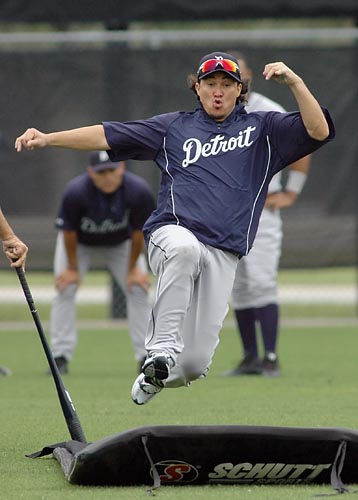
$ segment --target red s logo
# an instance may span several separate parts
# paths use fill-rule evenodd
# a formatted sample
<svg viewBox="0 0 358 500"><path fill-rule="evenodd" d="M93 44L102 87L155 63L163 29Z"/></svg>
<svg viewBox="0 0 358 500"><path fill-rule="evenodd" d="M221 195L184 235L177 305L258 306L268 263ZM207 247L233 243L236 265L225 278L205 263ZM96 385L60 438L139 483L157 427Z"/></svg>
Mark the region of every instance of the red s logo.
<svg viewBox="0 0 358 500"><path fill-rule="evenodd" d="M156 463L154 466L158 473L160 477L160 481L164 483L171 483L178 482L189 483L193 482L198 478L199 474L197 468L190 464L179 460L168 460ZM152 468L150 473L153 478Z"/></svg>
<svg viewBox="0 0 358 500"><path fill-rule="evenodd" d="M187 464L183 463L179 463L177 464L172 464L167 466L164 470L164 474L160 476L161 481L165 482L166 481L172 481L174 482L182 480L184 475L191 471L191 467Z"/></svg>

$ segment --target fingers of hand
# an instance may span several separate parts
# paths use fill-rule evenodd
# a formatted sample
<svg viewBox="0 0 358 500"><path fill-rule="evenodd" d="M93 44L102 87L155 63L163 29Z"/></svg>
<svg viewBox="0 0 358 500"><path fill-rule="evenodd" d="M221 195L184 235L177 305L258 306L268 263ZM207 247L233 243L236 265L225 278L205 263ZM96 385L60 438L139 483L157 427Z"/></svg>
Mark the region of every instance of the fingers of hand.
<svg viewBox="0 0 358 500"><path fill-rule="evenodd" d="M67 285L68 287L67 281L60 277L56 279L55 280L55 287L61 292L66 289Z"/></svg>
<svg viewBox="0 0 358 500"><path fill-rule="evenodd" d="M25 259L28 252L28 248L25 244L19 243L3 243L3 249L6 254L9 258L15 259L22 258L20 259ZM15 246L12 245L17 245Z"/></svg>
<svg viewBox="0 0 358 500"><path fill-rule="evenodd" d="M25 259L26 258L22 257L16 260L10 259L11 261L11 267L23 267L21 268L25 269Z"/></svg>
<svg viewBox="0 0 358 500"><path fill-rule="evenodd" d="M56 277L55 280L55 286L59 291L63 291L64 290L69 286L73 284L75 284L79 285L79 279L77 275L67 274L69 273L64 272Z"/></svg>
<svg viewBox="0 0 358 500"><path fill-rule="evenodd" d="M148 292L150 287L150 282L149 278L147 276L143 277L138 277L135 279L127 279L127 288L128 292L132 292L133 286L138 286L142 288L145 292Z"/></svg>
<svg viewBox="0 0 358 500"><path fill-rule="evenodd" d="M32 129L27 129L25 133L18 137L15 141L15 148L17 152L21 152L23 146L28 150L33 150L34 148L32 141L36 138L36 130L31 128Z"/></svg>
<svg viewBox="0 0 358 500"><path fill-rule="evenodd" d="M275 62L277 63L270 63L266 65L263 72L263 76L264 76L266 80L268 80L272 78L279 81L283 81L285 80L285 76L288 69L286 65L284 63L280 62Z"/></svg>
<svg viewBox="0 0 358 500"><path fill-rule="evenodd" d="M26 261L27 246L26 248L26 252L21 252L21 248L19 253L17 247L7 247L4 251L11 264L10 263L11 267L23 267L24 269L25 259Z"/></svg>
<svg viewBox="0 0 358 500"><path fill-rule="evenodd" d="M150 283L149 281L145 281L143 284L143 289L146 291L148 291L150 287Z"/></svg>

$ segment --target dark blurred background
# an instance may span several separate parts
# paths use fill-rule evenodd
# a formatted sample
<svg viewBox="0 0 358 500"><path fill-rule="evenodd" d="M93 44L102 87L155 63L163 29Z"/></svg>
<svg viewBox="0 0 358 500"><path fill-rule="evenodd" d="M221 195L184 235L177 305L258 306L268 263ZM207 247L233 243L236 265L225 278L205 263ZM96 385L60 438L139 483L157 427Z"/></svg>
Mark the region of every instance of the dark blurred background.
<svg viewBox="0 0 358 500"><path fill-rule="evenodd" d="M16 232L30 247L28 269L51 270L55 236L54 221L63 188L72 177L82 172L87 164L87 153L55 149L16 154L13 140L29 126L48 132L112 120L125 121L176 110L192 110L196 105L195 95L186 87L186 76L195 71L201 55L214 50L241 50L255 70L253 89L279 102L288 110L295 110L295 101L287 88L264 80L261 75L265 63L281 59L300 74L321 103L330 110L337 129L337 139L314 155L308 180L298 202L283 213L285 234L281 267L312 267L357 265L357 186L358 140L357 117L358 70L357 1L279 1L179 1L163 2L75 1L47 2L38 0L35 4L13 0L0 2L0 158L1 206ZM146 178L156 193L159 181L159 169L152 163L128 162L128 168ZM196 20L207 21L207 25L195 25ZM0 268L9 266L2 259Z"/></svg>

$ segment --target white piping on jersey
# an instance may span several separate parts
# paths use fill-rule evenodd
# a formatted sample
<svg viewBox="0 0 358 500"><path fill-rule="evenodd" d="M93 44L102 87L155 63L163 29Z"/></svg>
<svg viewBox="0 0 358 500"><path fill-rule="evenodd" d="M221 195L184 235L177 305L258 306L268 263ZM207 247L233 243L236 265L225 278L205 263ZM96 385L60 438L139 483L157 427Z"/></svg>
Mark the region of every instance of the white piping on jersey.
<svg viewBox="0 0 358 500"><path fill-rule="evenodd" d="M246 246L245 255L247 255L249 250L249 238L253 217L257 201L265 183L268 174L269 164L270 166L271 153L271 149L270 145L269 138L270 137L266 136L267 145L268 149L268 160L267 162L265 175L257 195L254 202L253 207L251 214L246 240Z"/></svg>
<svg viewBox="0 0 358 500"><path fill-rule="evenodd" d="M169 164L168 158L165 145L166 141L166 137L164 137L163 144L163 148L166 161L165 169L167 173L171 179L172 180L171 185L170 191L171 193L171 197L173 209L173 214L177 222L177 225L179 225L179 220L175 212L175 204L174 200L173 187L174 181L173 177L170 173L168 168L168 164Z"/></svg>

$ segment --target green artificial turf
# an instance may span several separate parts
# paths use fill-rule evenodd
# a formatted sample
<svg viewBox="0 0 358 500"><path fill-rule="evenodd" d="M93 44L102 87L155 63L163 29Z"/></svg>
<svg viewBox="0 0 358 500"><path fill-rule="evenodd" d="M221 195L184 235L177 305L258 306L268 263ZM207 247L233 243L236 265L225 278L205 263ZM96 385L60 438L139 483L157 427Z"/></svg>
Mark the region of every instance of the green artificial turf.
<svg viewBox="0 0 358 500"><path fill-rule="evenodd" d="M358 336L356 327L334 326L328 327L282 328L279 347L283 375L275 380L258 377L222 377L221 372L235 366L240 356L240 345L234 328L224 328L209 376L194 383L190 388L166 389L146 406L138 407L130 400L130 391L137 369L127 331L118 327L80 330L79 343L69 374L62 378L71 395L88 441L94 441L125 430L145 425L215 425L232 424L319 427L339 427L356 428L358 424L358 366L357 362ZM37 451L45 445L70 439L52 378L46 375L47 362L35 327L24 330L0 330L1 362L12 368L13 376L0 378L1 409L0 416L1 441L0 454L0 498L7 500L65 500L112 499L134 500L148 497L145 487L122 488L78 487L67 482L58 462L51 457L35 459L26 458L25 454ZM332 492L329 486L228 486L174 487L163 486L157 493L158 498L169 500L189 499L252 500L297 500L311 498L315 494Z"/></svg>
<svg viewBox="0 0 358 500"><path fill-rule="evenodd" d="M307 286L323 286L321 288L339 286L357 286L357 270L353 267L344 267L342 268L294 269L289 270L285 269L279 271L278 282L280 286L290 285ZM337 300L337 303L282 303L281 308L281 317L284 319L308 317L313 318L346 318L355 319L358 315L358 303L341 303ZM25 321L29 319L29 312L23 296L23 303L26 307L21 307L17 304L1 303L1 297L6 295L8 287L18 289L20 299L23 294L15 272L10 269L0 271L0 321ZM53 287L53 273L45 272L32 272L28 270L25 274L36 305L42 320L49 321L51 302L45 303L37 301L36 286ZM110 318L110 305L101 303L95 304L78 303L77 308L78 319L94 320ZM107 271L92 271L85 276L82 287L110 286L110 281ZM340 293L338 289L337 296Z"/></svg>
<svg viewBox="0 0 358 500"><path fill-rule="evenodd" d="M330 268L294 269L280 269L278 277L279 284L313 284L317 285L334 284L357 284L357 267L328 267ZM30 286L43 285L47 285L52 286L53 282L53 276L52 272L31 271L31 267L26 270L26 275L29 282ZM95 285L104 285L109 283L108 273L105 271L90 271L85 277L83 284L92 286ZM0 286L13 286L17 283L17 278L14 270L7 268L0 271Z"/></svg>

